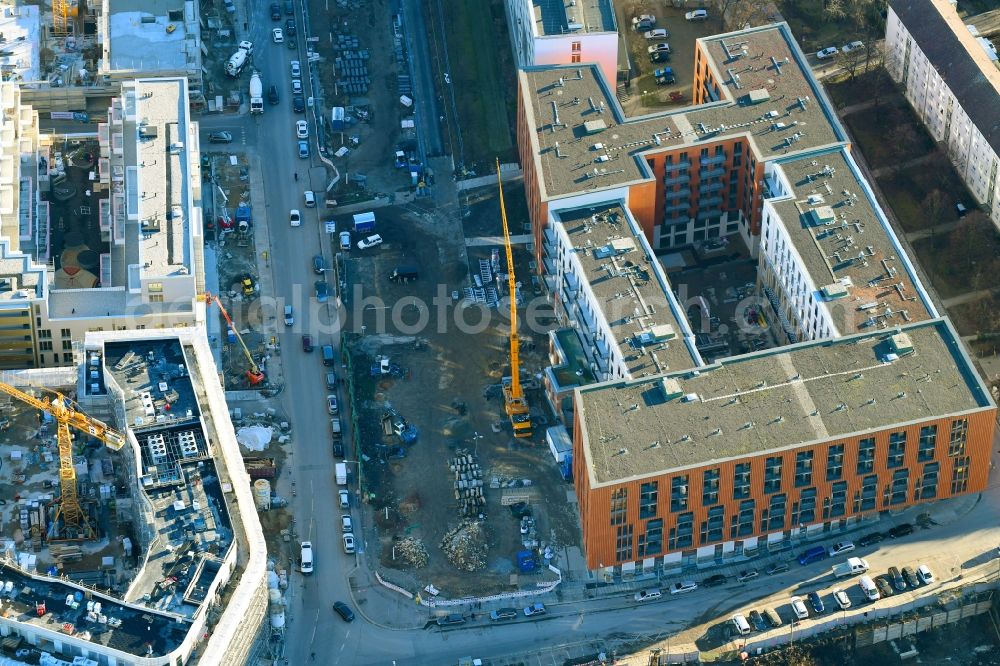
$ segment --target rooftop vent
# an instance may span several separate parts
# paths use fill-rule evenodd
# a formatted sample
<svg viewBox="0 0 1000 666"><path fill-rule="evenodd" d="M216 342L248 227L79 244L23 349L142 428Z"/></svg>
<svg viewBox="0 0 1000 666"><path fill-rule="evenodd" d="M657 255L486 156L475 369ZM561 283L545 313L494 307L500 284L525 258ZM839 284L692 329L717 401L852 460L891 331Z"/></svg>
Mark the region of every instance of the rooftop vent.
<svg viewBox="0 0 1000 666"><path fill-rule="evenodd" d="M893 335L889 338L889 345L898 356L903 356L914 352L912 342L908 334L899 332Z"/></svg>
<svg viewBox="0 0 1000 666"><path fill-rule="evenodd" d="M683 391L677 379L664 377L659 380L659 387L663 394L664 400L670 401L683 395Z"/></svg>
<svg viewBox="0 0 1000 666"><path fill-rule="evenodd" d="M770 94L766 89L763 88L759 89L753 90L743 97L745 98L747 104L753 105L765 102L771 100Z"/></svg>
<svg viewBox="0 0 1000 666"><path fill-rule="evenodd" d="M183 142L174 142L170 144L169 149L170 154L177 155L183 150L184 146Z"/></svg>
<svg viewBox="0 0 1000 666"><path fill-rule="evenodd" d="M602 119L595 120L584 122L584 129L587 134L597 134L607 129L607 123Z"/></svg>
<svg viewBox="0 0 1000 666"><path fill-rule="evenodd" d="M848 295L848 290L846 286L838 282L821 287L821 294L828 300L833 300L845 297Z"/></svg>
<svg viewBox="0 0 1000 666"><path fill-rule="evenodd" d="M835 219L835 215L831 206L820 206L816 208L808 211L804 215L807 221L810 226L820 226L833 223Z"/></svg>
<svg viewBox="0 0 1000 666"><path fill-rule="evenodd" d="M139 137L148 139L151 138L156 138L158 135L158 127L155 125L150 125L142 124L139 129Z"/></svg>

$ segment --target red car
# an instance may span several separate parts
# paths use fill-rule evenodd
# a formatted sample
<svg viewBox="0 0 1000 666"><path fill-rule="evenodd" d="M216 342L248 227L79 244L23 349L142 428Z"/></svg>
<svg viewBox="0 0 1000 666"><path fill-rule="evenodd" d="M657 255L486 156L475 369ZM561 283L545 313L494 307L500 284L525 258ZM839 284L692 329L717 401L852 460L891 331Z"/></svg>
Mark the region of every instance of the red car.
<svg viewBox="0 0 1000 666"><path fill-rule="evenodd" d="M302 347L304 352L312 352L314 348L312 342L311 335L305 333L302 337Z"/></svg>

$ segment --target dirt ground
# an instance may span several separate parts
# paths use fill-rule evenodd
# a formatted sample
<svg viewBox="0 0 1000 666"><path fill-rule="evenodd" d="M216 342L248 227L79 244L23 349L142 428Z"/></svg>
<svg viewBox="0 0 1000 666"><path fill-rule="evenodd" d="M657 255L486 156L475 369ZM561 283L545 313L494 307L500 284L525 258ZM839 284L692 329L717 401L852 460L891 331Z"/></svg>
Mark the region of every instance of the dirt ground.
<svg viewBox="0 0 1000 666"><path fill-rule="evenodd" d="M378 296L390 308L397 307L403 322L415 323L417 311L411 306L402 307L400 299L411 296L429 304L440 293L442 307L431 306L427 325L416 331L401 331L389 310L382 310L388 322L379 336L375 308L364 310L365 337L356 338L352 346L355 409L361 434L362 485L376 511L382 563L389 578L407 586L432 584L449 596L486 593L546 579L550 572L515 577L514 555L523 548L518 519L500 505L501 489L490 488L492 479L529 481L531 485L508 489L529 499L534 510L535 536L540 546L578 544L576 518L566 501L569 485L562 481L543 440L547 414L540 391L527 393L536 425L533 439L513 439L499 397L485 398L484 391L507 371L507 338L495 309L490 312L492 324L480 332L462 332L455 323L456 314L471 324L480 320L481 310L454 304L449 294L470 285L462 238L429 217L405 215L394 209L379 209L379 230L387 242L368 256L353 252L348 267L350 285L363 285L363 297ZM482 469L486 502L482 509L489 541L485 570L470 575L459 571L446 559L439 546L444 533L462 522L449 463L462 449L475 456ZM389 405L419 430L419 439L402 459L388 458L389 447L400 444L394 436L383 440L380 417ZM426 567L403 572L392 558L394 538L420 538L430 557ZM535 374L544 366L546 343L543 335L524 335L523 366ZM500 227L495 198L475 205L466 220L495 234ZM401 367L401 378L371 378L368 367L376 354L384 354ZM385 276L402 262L419 266L421 278L407 286L390 283ZM480 247L469 253L469 262L479 270L479 257L489 258L491 247ZM527 257L522 251L516 272L528 283ZM426 341L425 349L415 349L414 339ZM488 223L491 213L496 216L495 225Z"/></svg>

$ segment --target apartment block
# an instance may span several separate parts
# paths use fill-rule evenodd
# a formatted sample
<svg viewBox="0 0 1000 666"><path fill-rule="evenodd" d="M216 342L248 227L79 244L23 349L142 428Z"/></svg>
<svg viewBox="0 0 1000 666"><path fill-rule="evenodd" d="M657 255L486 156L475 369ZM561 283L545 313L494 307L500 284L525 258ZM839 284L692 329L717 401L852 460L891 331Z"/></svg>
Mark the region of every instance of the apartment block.
<svg viewBox="0 0 1000 666"><path fill-rule="evenodd" d="M617 79L619 52L619 36L612 0L589 0L585 2L571 2L560 0L506 0L505 4L512 47L517 67L555 64L598 63L607 81L614 83Z"/></svg>
<svg viewBox="0 0 1000 666"><path fill-rule="evenodd" d="M886 66L893 79L902 86L907 99L934 139L941 143L971 193L996 224L1000 227L1000 112L1000 75L995 52L987 49L957 13L955 5L947 0L890 0L886 28Z"/></svg>
<svg viewBox="0 0 1000 666"><path fill-rule="evenodd" d="M197 124L190 119L186 78L133 80L122 83L121 96L113 100L106 123L98 124L97 131L66 136L38 133L37 114L22 102L16 84L0 84L0 101L5 107L0 163L8 166L8 188L0 197L0 368L42 367L74 363L74 344L89 331L130 330L194 325L204 321L204 306L197 295L204 292L201 187Z"/></svg>

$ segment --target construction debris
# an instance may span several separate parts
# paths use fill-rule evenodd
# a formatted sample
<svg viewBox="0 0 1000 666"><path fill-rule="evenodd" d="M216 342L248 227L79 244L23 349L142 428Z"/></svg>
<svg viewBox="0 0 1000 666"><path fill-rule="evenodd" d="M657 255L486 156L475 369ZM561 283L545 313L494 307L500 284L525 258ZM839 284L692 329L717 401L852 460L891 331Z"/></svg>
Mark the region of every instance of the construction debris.
<svg viewBox="0 0 1000 666"><path fill-rule="evenodd" d="M393 547L394 562L399 566L404 567L418 569L426 566L429 559L428 551L423 543L419 538L408 536L394 542Z"/></svg>
<svg viewBox="0 0 1000 666"><path fill-rule="evenodd" d="M442 539L440 546L448 559L459 570L471 572L485 569L487 565L487 555L489 539L485 525L480 521L463 521L459 526L448 531Z"/></svg>

